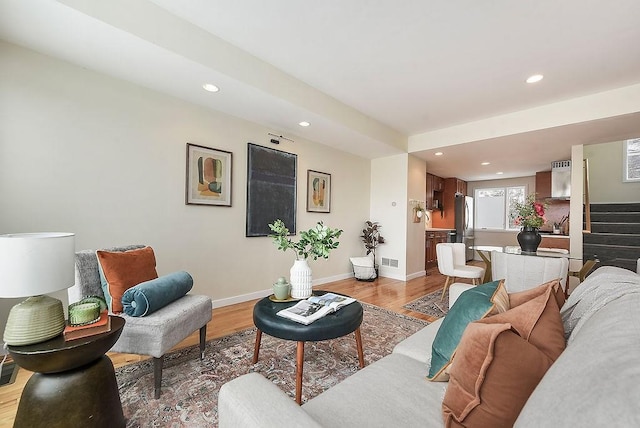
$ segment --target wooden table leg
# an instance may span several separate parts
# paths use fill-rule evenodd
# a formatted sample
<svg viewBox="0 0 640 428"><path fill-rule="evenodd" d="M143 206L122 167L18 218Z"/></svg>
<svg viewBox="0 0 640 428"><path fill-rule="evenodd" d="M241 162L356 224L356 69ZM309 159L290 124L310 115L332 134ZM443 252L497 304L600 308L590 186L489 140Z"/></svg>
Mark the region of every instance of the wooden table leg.
<svg viewBox="0 0 640 428"><path fill-rule="evenodd" d="M301 404L302 386L302 380L304 357L304 341L298 341L297 344L296 372L296 401L299 405Z"/></svg>
<svg viewBox="0 0 640 428"><path fill-rule="evenodd" d="M256 338L255 342L253 359L252 363L255 364L257 363L259 355L259 351L261 342L262 331L259 329L257 329L256 334Z"/></svg>
<svg viewBox="0 0 640 428"><path fill-rule="evenodd" d="M364 368L365 364L363 352L362 341L360 327L359 327L355 330L355 334L357 349L359 361L359 366L360 368Z"/></svg>
<svg viewBox="0 0 640 428"><path fill-rule="evenodd" d="M483 250L477 250L478 253L482 260L484 261L485 265L485 271L483 279L483 283L491 282L492 274L491 266L490 253L485 254Z"/></svg>

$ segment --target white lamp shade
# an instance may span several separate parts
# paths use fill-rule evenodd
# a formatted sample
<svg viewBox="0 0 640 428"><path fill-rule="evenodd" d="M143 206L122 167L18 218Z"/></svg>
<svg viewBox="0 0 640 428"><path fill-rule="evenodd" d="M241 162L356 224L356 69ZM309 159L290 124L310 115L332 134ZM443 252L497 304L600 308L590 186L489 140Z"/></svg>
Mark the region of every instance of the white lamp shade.
<svg viewBox="0 0 640 428"><path fill-rule="evenodd" d="M9 298L35 296L57 291L73 286L75 279L75 238L73 233L25 233L19 234L0 235L0 297Z"/></svg>

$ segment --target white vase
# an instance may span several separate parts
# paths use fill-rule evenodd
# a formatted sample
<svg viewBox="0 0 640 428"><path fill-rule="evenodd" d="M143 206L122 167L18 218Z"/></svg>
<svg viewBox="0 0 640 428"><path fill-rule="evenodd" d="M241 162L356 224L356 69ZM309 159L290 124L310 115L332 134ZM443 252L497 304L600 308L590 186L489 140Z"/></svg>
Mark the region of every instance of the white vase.
<svg viewBox="0 0 640 428"><path fill-rule="evenodd" d="M302 260L296 260L290 270L291 297L297 299L306 299L312 295L312 271L308 264L306 259Z"/></svg>

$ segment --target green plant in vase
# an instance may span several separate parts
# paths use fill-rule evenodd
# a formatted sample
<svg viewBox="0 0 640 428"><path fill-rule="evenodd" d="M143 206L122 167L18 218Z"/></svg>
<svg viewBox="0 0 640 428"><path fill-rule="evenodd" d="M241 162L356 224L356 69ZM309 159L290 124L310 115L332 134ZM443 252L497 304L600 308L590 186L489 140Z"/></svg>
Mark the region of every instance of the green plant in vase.
<svg viewBox="0 0 640 428"><path fill-rule="evenodd" d="M296 258L294 265L290 271L291 294L292 298L298 298L303 299L309 297L312 293L312 281L311 270L308 265L307 260L309 258L316 260L320 258L328 259L330 251L338 247L339 243L338 239L344 230L338 229L333 229L326 226L321 222L317 222L316 226L306 231L300 232L300 239L296 242L289 236L290 232L282 220L278 219L268 226L273 233L269 235L279 250L286 251L290 249L294 251Z"/></svg>

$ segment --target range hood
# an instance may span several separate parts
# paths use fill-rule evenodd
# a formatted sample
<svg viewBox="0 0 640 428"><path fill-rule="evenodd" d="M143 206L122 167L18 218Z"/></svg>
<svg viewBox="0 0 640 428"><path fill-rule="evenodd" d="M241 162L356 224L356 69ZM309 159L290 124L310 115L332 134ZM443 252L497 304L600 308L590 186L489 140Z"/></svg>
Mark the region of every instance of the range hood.
<svg viewBox="0 0 640 428"><path fill-rule="evenodd" d="M569 199L571 192L571 160L564 160L562 161L554 161L551 165L552 168L551 173L551 197L561 199Z"/></svg>

